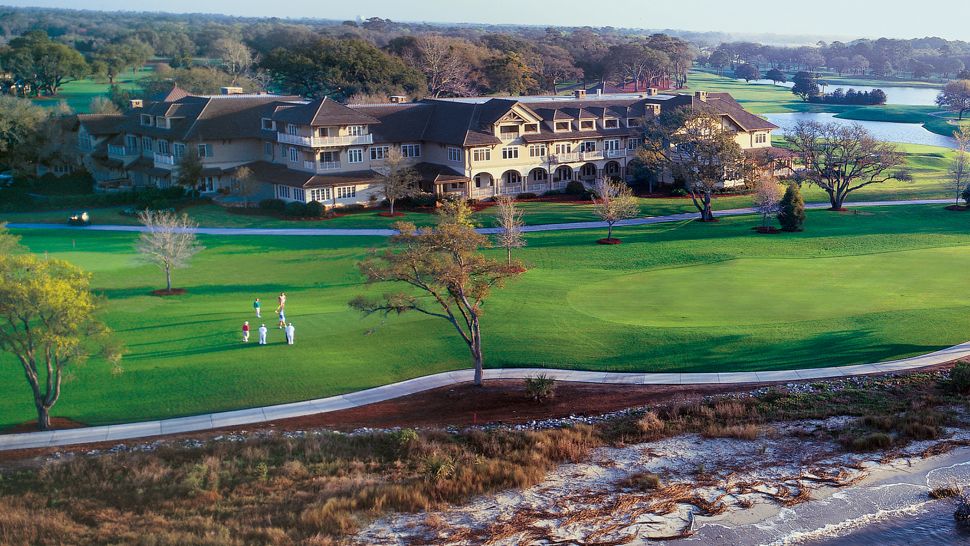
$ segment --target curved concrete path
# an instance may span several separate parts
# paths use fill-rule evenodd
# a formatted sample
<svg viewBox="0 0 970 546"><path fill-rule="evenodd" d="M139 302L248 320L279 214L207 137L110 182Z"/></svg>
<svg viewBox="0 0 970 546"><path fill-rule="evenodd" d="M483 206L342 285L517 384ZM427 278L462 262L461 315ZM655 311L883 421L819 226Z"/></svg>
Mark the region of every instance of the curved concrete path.
<svg viewBox="0 0 970 546"><path fill-rule="evenodd" d="M471 381L471 369L434 374L352 393L307 401L225 412L135 423L52 431L0 435L0 451L63 446L98 442L117 441L262 423L276 420L344 410ZM620 373L551 369L510 368L506 369L486 369L485 380L522 379L543 373L559 381L625 385L690 385L783 382L897 372L927 367L970 356L970 341L962 344L921 356L872 364L796 370L710 373Z"/></svg>
<svg viewBox="0 0 970 546"><path fill-rule="evenodd" d="M198 234L239 236L243 235L258 236L393 236L397 231L390 229L347 228L230 228L200 227L190 230ZM61 224L27 223L9 223L7 227L13 229L47 229L93 231L140 232L145 230L144 226L126 225L95 225L84 227ZM606 223L598 221L548 224L525 226L521 229L526 232L558 231L592 229L606 229ZM697 218L698 212L691 212L669 215L637 218L618 222L615 226L636 226L692 220ZM923 200L867 201L846 203L853 207L865 207L940 204L951 204L953 199L921 199ZM756 214L756 210L751 207L715 211L715 215L720 217ZM809 209L823 209L831 207L829 203L809 203L804 206ZM478 228L479 232L485 234L497 233L500 228Z"/></svg>

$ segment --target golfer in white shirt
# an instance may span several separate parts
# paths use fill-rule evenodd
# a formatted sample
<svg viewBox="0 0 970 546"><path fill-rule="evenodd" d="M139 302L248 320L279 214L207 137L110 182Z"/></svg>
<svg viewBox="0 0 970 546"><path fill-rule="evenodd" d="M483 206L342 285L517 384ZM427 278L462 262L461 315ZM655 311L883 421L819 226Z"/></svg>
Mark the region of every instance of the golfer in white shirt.
<svg viewBox="0 0 970 546"><path fill-rule="evenodd" d="M268 344L266 341L268 329L263 323L258 330L259 338L258 344L262 345Z"/></svg>
<svg viewBox="0 0 970 546"><path fill-rule="evenodd" d="M285 327L285 334L288 345L294 345L295 328L291 322Z"/></svg>

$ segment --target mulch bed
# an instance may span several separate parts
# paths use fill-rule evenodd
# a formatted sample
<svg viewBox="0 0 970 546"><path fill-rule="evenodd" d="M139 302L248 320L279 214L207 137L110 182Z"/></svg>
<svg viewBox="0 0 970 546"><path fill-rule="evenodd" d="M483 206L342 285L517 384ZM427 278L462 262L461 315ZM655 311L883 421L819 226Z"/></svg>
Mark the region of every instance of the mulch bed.
<svg viewBox="0 0 970 546"><path fill-rule="evenodd" d="M596 240L597 244L606 245L617 245L622 243L622 241L616 238L603 238Z"/></svg>
<svg viewBox="0 0 970 546"><path fill-rule="evenodd" d="M751 229L761 234L777 234L783 231L773 226L757 226Z"/></svg>
<svg viewBox="0 0 970 546"><path fill-rule="evenodd" d="M398 212L391 213L387 211L382 212L378 213L378 216L391 218L404 216L404 213Z"/></svg>
<svg viewBox="0 0 970 546"><path fill-rule="evenodd" d="M970 209L970 207L969 207L962 205L950 205L945 207L945 210L954 211L965 211L969 209Z"/></svg>
<svg viewBox="0 0 970 546"><path fill-rule="evenodd" d="M182 288L174 288L170 290L165 289L155 290L151 291L151 295L156 296L164 297L165 296L171 296L182 295L186 293L186 289Z"/></svg>
<svg viewBox="0 0 970 546"><path fill-rule="evenodd" d="M88 425L78 422L68 418L58 417L51 417L51 428L57 430L83 428ZM3 429L2 434L13 434L35 432L39 431L36 420L19 424Z"/></svg>

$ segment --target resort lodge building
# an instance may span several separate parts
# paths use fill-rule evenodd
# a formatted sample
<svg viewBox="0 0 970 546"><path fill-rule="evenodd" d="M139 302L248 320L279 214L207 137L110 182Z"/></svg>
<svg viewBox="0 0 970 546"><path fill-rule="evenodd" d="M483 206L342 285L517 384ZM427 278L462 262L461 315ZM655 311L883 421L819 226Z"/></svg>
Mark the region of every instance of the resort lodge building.
<svg viewBox="0 0 970 546"><path fill-rule="evenodd" d="M266 94L242 94L238 88L224 88L222 95L196 96L176 88L157 101L134 101L129 112L119 115L79 115L79 141L85 165L102 189L173 185L181 158L187 153L197 153L204 167L197 186L202 193L231 195L240 189L235 174L240 166L248 167L258 190L248 197L252 200L274 197L287 201L318 201L327 206L379 204L380 175L385 160L394 148L419 175L423 191L482 200L503 194L540 193L564 189L571 180L591 186L604 177L628 179L628 166L640 142L641 124L668 108L705 107L718 114L744 151L771 150L771 132L778 127L746 111L727 93L660 94L653 90L638 94L550 97L433 99L410 102L395 96L390 104L344 105L326 98L307 102L297 97Z"/></svg>

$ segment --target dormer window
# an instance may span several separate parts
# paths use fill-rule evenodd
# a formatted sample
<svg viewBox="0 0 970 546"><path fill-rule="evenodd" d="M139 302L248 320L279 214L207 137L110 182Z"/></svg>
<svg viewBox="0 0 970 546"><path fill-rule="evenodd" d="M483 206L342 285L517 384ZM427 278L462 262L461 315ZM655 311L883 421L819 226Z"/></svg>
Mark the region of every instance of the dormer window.
<svg viewBox="0 0 970 546"><path fill-rule="evenodd" d="M153 120L151 115L145 114L141 114L140 117L140 125L145 126L152 126L153 124Z"/></svg>
<svg viewBox="0 0 970 546"><path fill-rule="evenodd" d="M606 119L603 123L604 128L609 129L615 129L619 127L617 119Z"/></svg>
<svg viewBox="0 0 970 546"><path fill-rule="evenodd" d="M519 133L519 125L505 125L499 127L500 138L507 139L513 139L518 137Z"/></svg>
<svg viewBox="0 0 970 546"><path fill-rule="evenodd" d="M627 122L627 126L630 127L639 127L641 124L639 119L637 118L628 118Z"/></svg>
<svg viewBox="0 0 970 546"><path fill-rule="evenodd" d="M585 120L580 122L580 129L583 130L593 130L594 128L594 121L590 120Z"/></svg>
<svg viewBox="0 0 970 546"><path fill-rule="evenodd" d="M362 125L353 125L347 127L347 131L349 136L360 136L365 135L366 127Z"/></svg>
<svg viewBox="0 0 970 546"><path fill-rule="evenodd" d="M166 117L160 116L156 116L156 126L159 128L170 129L170 119Z"/></svg>
<svg viewBox="0 0 970 546"><path fill-rule="evenodd" d="M568 121L557 121L555 124L555 130L558 131L569 131L570 129L570 122Z"/></svg>
<svg viewBox="0 0 970 546"><path fill-rule="evenodd" d="M524 132L527 133L538 133L539 129L538 124L531 123L533 124L525 124L524 127Z"/></svg>
<svg viewBox="0 0 970 546"><path fill-rule="evenodd" d="M276 129L276 125L275 121L269 118L261 118L261 128L264 130L273 131Z"/></svg>

